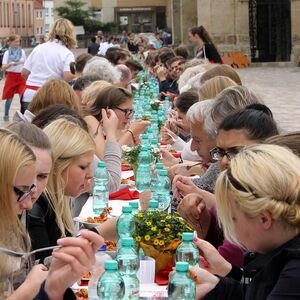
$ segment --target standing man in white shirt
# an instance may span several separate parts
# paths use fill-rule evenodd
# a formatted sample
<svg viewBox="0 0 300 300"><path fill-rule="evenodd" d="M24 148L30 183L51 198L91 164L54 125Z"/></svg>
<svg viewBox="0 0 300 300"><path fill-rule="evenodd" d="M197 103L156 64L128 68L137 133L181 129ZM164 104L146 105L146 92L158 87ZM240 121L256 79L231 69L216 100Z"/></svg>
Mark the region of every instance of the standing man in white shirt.
<svg viewBox="0 0 300 300"><path fill-rule="evenodd" d="M71 72L70 67L70 63L75 61L75 58L70 49L77 47L76 33L73 25L68 19L60 18L55 21L49 34L49 40L46 42L36 47L29 56L22 71L22 75L26 80L26 87L22 101L22 112L24 113L37 90L49 79L62 79L68 82L74 78L74 76Z"/></svg>
<svg viewBox="0 0 300 300"><path fill-rule="evenodd" d="M2 70L6 72L6 78L2 96L2 99L5 100L5 107L4 112L3 121L9 121L9 112L12 101L15 94L19 94L20 99L24 91L25 83L24 79L21 75L21 73L26 57L24 50L20 48L20 37L16 35L12 35L8 38L9 48L4 54L2 62Z"/></svg>

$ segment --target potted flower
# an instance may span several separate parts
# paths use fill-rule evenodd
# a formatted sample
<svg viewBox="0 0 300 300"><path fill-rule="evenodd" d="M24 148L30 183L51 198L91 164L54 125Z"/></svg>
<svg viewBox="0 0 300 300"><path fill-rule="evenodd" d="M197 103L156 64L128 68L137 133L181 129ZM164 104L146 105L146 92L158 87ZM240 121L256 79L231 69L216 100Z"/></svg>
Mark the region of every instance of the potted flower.
<svg viewBox="0 0 300 300"><path fill-rule="evenodd" d="M178 246L179 246L182 241L182 232L193 232L192 227L179 217L177 213L171 215L163 211L156 210L152 211L141 211L136 214L134 218L135 226L135 230L133 233L133 237L138 244L143 250L146 255L155 258L156 262L156 272L162 270L169 264L174 264L174 255Z"/></svg>

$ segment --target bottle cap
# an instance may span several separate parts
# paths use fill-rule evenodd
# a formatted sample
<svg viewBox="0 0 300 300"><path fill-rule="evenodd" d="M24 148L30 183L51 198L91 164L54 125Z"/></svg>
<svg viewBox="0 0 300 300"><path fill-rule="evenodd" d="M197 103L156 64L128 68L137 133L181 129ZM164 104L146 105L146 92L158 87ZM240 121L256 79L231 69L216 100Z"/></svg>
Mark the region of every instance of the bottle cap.
<svg viewBox="0 0 300 300"><path fill-rule="evenodd" d="M168 176L168 170L161 169L163 170L159 170L159 175L164 176Z"/></svg>
<svg viewBox="0 0 300 300"><path fill-rule="evenodd" d="M105 252L107 249L107 245L105 244L103 244L99 249L98 251Z"/></svg>
<svg viewBox="0 0 300 300"><path fill-rule="evenodd" d="M132 211L132 207L130 206L123 206L122 209L122 213L131 213Z"/></svg>
<svg viewBox="0 0 300 300"><path fill-rule="evenodd" d="M150 200L149 203L149 208L155 209L158 208L158 201L154 200Z"/></svg>
<svg viewBox="0 0 300 300"><path fill-rule="evenodd" d="M142 134L140 135L141 139L148 139L148 135L146 134Z"/></svg>
<svg viewBox="0 0 300 300"><path fill-rule="evenodd" d="M132 202L130 202L129 205L134 209L138 209L139 207L139 203L136 201Z"/></svg>
<svg viewBox="0 0 300 300"><path fill-rule="evenodd" d="M187 272L189 268L189 264L186 262L176 262L176 271L183 272Z"/></svg>
<svg viewBox="0 0 300 300"><path fill-rule="evenodd" d="M182 239L183 241L187 241L189 242L193 241L194 237L194 233L192 232L183 232L182 235Z"/></svg>
<svg viewBox="0 0 300 300"><path fill-rule="evenodd" d="M106 167L106 166L105 162L101 161L99 162L98 163L98 167L102 168Z"/></svg>
<svg viewBox="0 0 300 300"><path fill-rule="evenodd" d="M118 265L117 261L113 260L106 260L105 263L105 270L116 270L118 269Z"/></svg>
<svg viewBox="0 0 300 300"><path fill-rule="evenodd" d="M156 169L163 169L164 166L163 163L156 163Z"/></svg>
<svg viewBox="0 0 300 300"><path fill-rule="evenodd" d="M125 237L127 238L122 238L122 246L133 247L134 243L134 241L132 237Z"/></svg>

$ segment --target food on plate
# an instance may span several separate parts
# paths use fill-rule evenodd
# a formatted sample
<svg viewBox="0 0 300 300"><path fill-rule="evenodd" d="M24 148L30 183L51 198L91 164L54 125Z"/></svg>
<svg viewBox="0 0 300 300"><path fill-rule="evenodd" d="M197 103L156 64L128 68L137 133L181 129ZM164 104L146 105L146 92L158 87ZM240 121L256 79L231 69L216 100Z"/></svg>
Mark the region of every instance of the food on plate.
<svg viewBox="0 0 300 300"><path fill-rule="evenodd" d="M82 276L82 278L83 280L90 279L92 276L90 272Z"/></svg>
<svg viewBox="0 0 300 300"><path fill-rule="evenodd" d="M106 240L105 243L107 247L107 249L106 247L107 251L116 251L117 245L116 247L116 243L117 242L113 241Z"/></svg>
<svg viewBox="0 0 300 300"><path fill-rule="evenodd" d="M86 289L80 289L79 291L75 293L77 300L88 300L88 290Z"/></svg>
<svg viewBox="0 0 300 300"><path fill-rule="evenodd" d="M84 221L88 223L102 223L106 221L108 219L109 213L112 209L112 207L108 207L103 210L103 211L99 216L91 217L86 218Z"/></svg>

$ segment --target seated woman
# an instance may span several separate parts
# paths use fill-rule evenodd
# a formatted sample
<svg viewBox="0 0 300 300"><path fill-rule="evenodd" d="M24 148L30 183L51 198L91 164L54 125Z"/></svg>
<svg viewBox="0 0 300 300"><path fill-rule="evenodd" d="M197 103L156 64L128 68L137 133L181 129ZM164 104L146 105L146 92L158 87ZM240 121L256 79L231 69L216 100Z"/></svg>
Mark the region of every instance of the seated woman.
<svg viewBox="0 0 300 300"><path fill-rule="evenodd" d="M90 134L94 137L97 147L96 154L101 160L103 157L105 137L106 134L103 129L102 124L102 110L109 109L113 110L119 119L118 126L119 135L117 139L120 145L133 145L139 142L139 135L145 131L150 122L148 121L138 120L130 123L134 113L133 106L133 95L125 89L112 86L103 89L99 92L95 101L91 106L86 109L86 115L85 120L88 124Z"/></svg>
<svg viewBox="0 0 300 300"><path fill-rule="evenodd" d="M206 270L197 267L193 269L201 281L197 286L197 294L196 299L223 299L300 299L300 293L299 279L300 273L300 237L299 233L300 215L300 159L288 149L273 145L257 145L243 150L231 160L230 168L222 172L216 183L217 213L227 239L249 251L242 271L239 277L235 271L235 280L229 277L217 277ZM207 262L208 270L221 276L233 274L231 265L224 261L212 248L208 251L202 252ZM196 241L197 245L202 249L201 241ZM243 282L239 281L243 274Z"/></svg>
<svg viewBox="0 0 300 300"><path fill-rule="evenodd" d="M13 287L15 284L16 275L21 273L26 274L25 266L30 264L25 260L22 264L19 259L13 258L2 253L0 255L0 297L11 300L32 299L57 299L56 297L62 298L66 290L71 285L90 269L94 258L94 253L103 242L102 238L91 233L83 232L80 239L74 238L58 241L63 248L53 254L53 260L48 274L46 266L38 265L32 268L25 280L23 276L23 283L14 291ZM8 130L0 129L0 165L1 187L0 202L1 206L0 217L0 231L1 239L0 243L1 247L7 248L15 251L30 251L30 241L27 235L26 230L18 216L22 212L31 208L34 201L34 196L40 187L38 181L35 187L37 175L36 168L41 166L36 166L36 158L32 150L16 135ZM38 293L40 286L41 286L39 296L35 297ZM43 152L36 149L37 153L41 154ZM71 258L74 264L69 264ZM46 278L46 282L42 285L41 284ZM86 240L91 243L86 243Z"/></svg>
<svg viewBox="0 0 300 300"><path fill-rule="evenodd" d="M30 103L27 110L24 113L24 115L17 111L14 116L14 121L18 121L23 120L31 122L33 118L37 115L44 109L52 105L57 104L64 104L71 108L77 112L81 111L79 100L75 93L68 83L62 80L54 79L50 79L37 91Z"/></svg>
<svg viewBox="0 0 300 300"><path fill-rule="evenodd" d="M56 245L57 239L67 236L71 236L75 231L70 208L70 198L78 196L90 188L90 180L93 175L93 161L95 150L95 145L93 140L88 133L76 124L65 119L59 119L51 123L44 128L44 131L47 135L51 143L53 158L53 168L50 174L46 190L38 199L29 213L28 222L28 228L32 243L33 249ZM37 259L43 259L52 254L48 252L43 252L36 256Z"/></svg>
<svg viewBox="0 0 300 300"><path fill-rule="evenodd" d="M229 168L231 160L235 155L245 147L249 145L261 143L267 138L278 134L278 130L275 122L273 119L271 111L265 106L260 104L255 104L239 112L233 114L224 119L218 128L217 141L217 147L211 150L212 159L218 162L221 171ZM241 266L241 254L227 243L220 240L222 233L216 220L215 204L215 199L213 195L198 188L198 193L188 194L180 203L178 209L180 215L196 228L199 236L214 244L218 249L221 255L229 261L237 266ZM182 189L185 189L185 179L181 180L181 178L177 177L175 184L180 194Z"/></svg>

